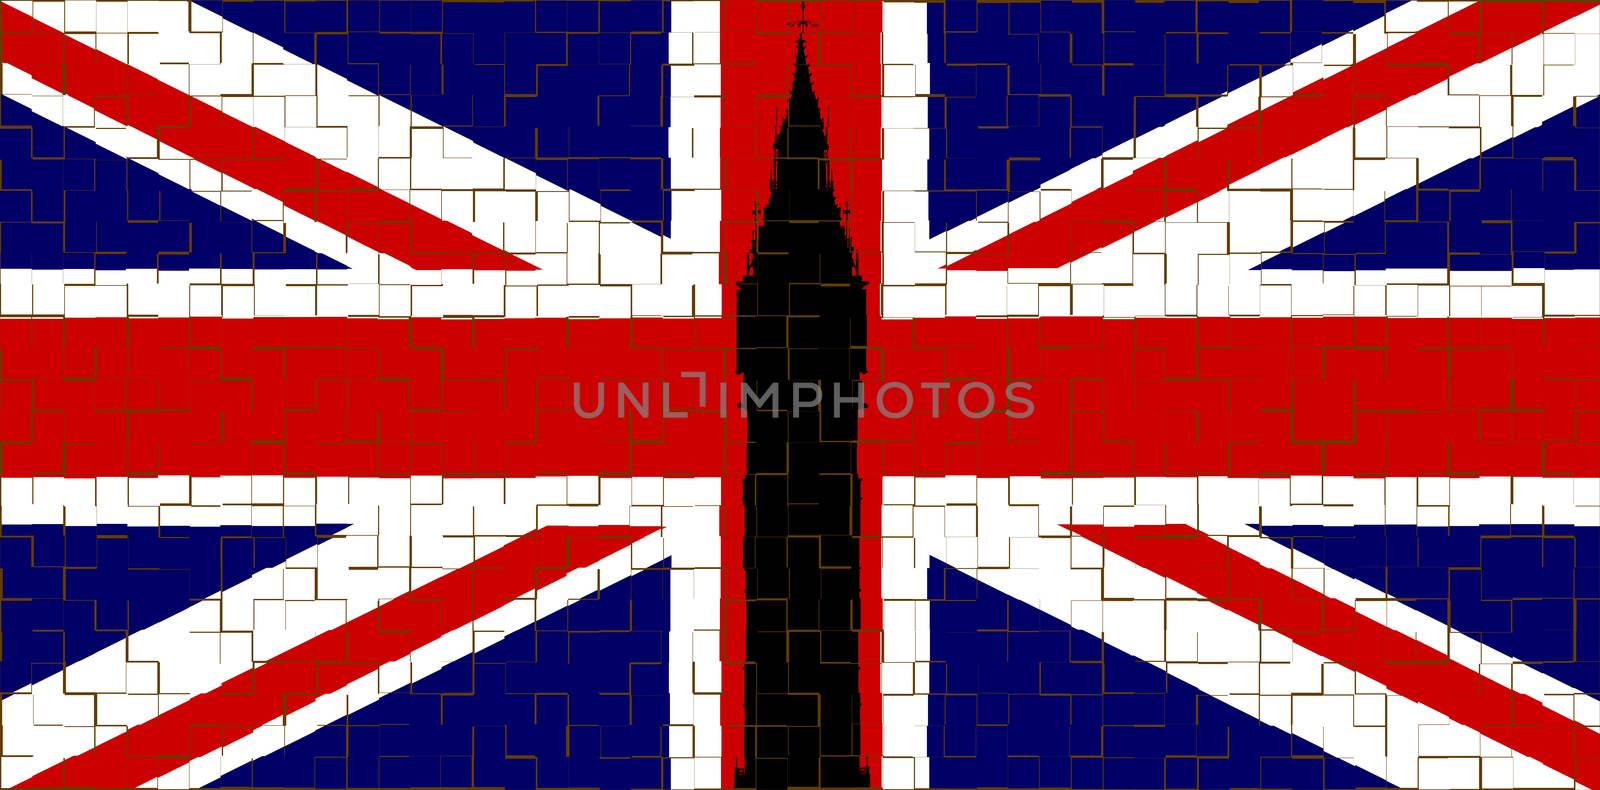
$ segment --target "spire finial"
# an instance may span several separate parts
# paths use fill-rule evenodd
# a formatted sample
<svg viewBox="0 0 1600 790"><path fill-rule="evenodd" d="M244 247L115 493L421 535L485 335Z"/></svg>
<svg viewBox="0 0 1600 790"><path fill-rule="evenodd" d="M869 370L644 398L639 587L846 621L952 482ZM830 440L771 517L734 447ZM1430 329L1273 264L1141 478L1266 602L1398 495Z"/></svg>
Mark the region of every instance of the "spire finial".
<svg viewBox="0 0 1600 790"><path fill-rule="evenodd" d="M805 0L801 0L800 5L800 12L799 19L791 25L803 31L811 25L806 16L806 4Z"/></svg>

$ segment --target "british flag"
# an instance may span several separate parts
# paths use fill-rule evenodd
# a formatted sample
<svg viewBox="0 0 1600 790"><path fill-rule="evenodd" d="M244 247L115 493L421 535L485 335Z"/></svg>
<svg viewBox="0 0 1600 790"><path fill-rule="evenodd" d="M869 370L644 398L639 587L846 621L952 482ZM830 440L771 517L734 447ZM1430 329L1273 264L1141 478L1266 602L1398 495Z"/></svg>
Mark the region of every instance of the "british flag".
<svg viewBox="0 0 1600 790"><path fill-rule="evenodd" d="M1600 3L1557 0L910 0L3 0L0 19L0 784L7 787L1018 788L1600 788ZM740 397L775 358L787 382L861 383L862 409L842 423L779 397L776 445ZM819 297L864 290L864 316ZM1022 387L1025 411L993 401Z"/></svg>

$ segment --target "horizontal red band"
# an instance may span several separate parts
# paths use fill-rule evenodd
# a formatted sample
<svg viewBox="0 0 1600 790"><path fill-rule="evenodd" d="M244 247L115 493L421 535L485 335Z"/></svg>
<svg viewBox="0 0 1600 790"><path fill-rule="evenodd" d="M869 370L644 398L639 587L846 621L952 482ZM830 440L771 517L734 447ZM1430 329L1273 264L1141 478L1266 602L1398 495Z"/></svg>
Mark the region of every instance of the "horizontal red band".
<svg viewBox="0 0 1600 790"><path fill-rule="evenodd" d="M1600 319L1063 319L882 321L875 324L861 453L864 474L1085 476L1494 475L1594 476L1600 473ZM729 455L742 455L742 425L720 415L720 389L728 393L730 417L738 414L730 322L720 319L553 320L211 319L0 319L0 475L71 476L275 474L355 476L722 475ZM996 412L971 420L954 401L968 382L980 382L996 394ZM1006 387L1026 382L1034 414L1021 419L1004 415ZM891 413L904 401L889 381L913 390L915 409L899 420L874 409L879 391ZM630 402L619 417L619 384L643 399L651 414L641 418ZM590 410L603 387L606 407L592 419L578 414L574 385ZM929 383L950 382L934 418ZM700 406L699 381L682 374L706 373L707 401ZM665 417L661 385L670 385L669 405L682 416ZM966 401L975 412L985 404L976 389Z"/></svg>
<svg viewBox="0 0 1600 790"><path fill-rule="evenodd" d="M968 420L947 402L940 418L873 419L863 427L862 468L918 475L1189 476L1357 475L1362 476L1600 475L1600 319L1535 320L1336 318L1290 319L1240 318L1108 320L1087 319L945 320L877 323L869 375L890 381L956 381L946 400L958 393L964 379L983 382L1002 395L1007 382L1027 381L1036 410L1031 418Z"/></svg>
<svg viewBox="0 0 1600 790"><path fill-rule="evenodd" d="M731 374L730 341L722 321L659 321L283 319L0 320L0 472L7 476L198 475L248 474L386 476L429 474L490 477L553 474L658 475L717 474L728 424L713 409L695 409L682 419L660 419L659 382L671 380L674 409L698 394L696 381L677 378L679 371L705 370L720 378ZM651 419L617 417L617 383L638 393L651 386ZM573 383L586 383L584 407L591 407L598 382L608 382L606 411L589 421L574 409Z"/></svg>

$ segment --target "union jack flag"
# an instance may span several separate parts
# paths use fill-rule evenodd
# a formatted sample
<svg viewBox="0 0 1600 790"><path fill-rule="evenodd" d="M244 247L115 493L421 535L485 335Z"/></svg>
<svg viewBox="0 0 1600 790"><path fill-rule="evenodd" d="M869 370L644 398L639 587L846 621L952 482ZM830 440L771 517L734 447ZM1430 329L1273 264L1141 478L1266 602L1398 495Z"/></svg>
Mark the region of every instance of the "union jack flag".
<svg viewBox="0 0 1600 790"><path fill-rule="evenodd" d="M772 210L792 96L814 93L828 147L819 159L867 293L865 390L907 395L898 417L869 394L849 454L850 557L784 555L793 567L846 568L859 590L846 651L808 658L852 668L848 749L867 786L886 788L1600 788L1600 3L1539 0L943 0L671 0L2 0L0 31L0 786L771 788L756 758L818 759L814 719L771 748L759 714L755 573L780 572L751 549L747 419L736 406L747 336L734 295ZM967 408L967 384L1000 393L1021 382L1030 394L1027 416ZM612 393L589 415L579 394Z"/></svg>

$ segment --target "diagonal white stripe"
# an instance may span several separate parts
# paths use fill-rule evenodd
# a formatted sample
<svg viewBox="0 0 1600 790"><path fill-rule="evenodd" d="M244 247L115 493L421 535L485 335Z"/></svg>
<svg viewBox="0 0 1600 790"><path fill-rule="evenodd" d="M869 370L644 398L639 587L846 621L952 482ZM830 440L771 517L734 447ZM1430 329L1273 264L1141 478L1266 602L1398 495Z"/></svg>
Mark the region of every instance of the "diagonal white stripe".
<svg viewBox="0 0 1600 790"><path fill-rule="evenodd" d="M931 660L926 579L929 556L938 557L992 586L1164 670L1241 711L1306 740L1400 787L1572 787L1570 780L1436 713L1238 616L1055 525L1063 523L1204 523L1212 525L1243 523L1290 500L1289 481L1189 480L926 479L885 481L885 730L885 780L888 787L927 787L927 662ZM1519 482L1521 517L1531 508L1574 516L1579 523L1595 523L1597 508L1575 504L1573 481ZM1554 691L1545 704L1564 705L1584 722L1590 698L1575 701L1552 681L1517 675L1521 692ZM1455 523L1467 521L1475 491L1510 481L1470 481L1458 490L1462 506ZM1419 486L1419 481L1391 480L1388 487ZM1465 636L1449 636L1455 654ZM1332 512L1345 511L1343 496ZM1303 511L1298 520L1317 520Z"/></svg>
<svg viewBox="0 0 1600 790"><path fill-rule="evenodd" d="M5 97L16 101L52 123L60 125L119 156L134 161L195 194L265 226L347 266L375 274L379 255L335 230L286 207L281 200L229 178L209 166L160 143L150 135L107 118L80 101L43 84L24 71L8 63L0 65L0 82ZM209 270L186 279L191 283L205 280L222 282L228 273ZM305 282L312 273L294 273L301 276L291 278ZM123 314L143 312L131 304Z"/></svg>
<svg viewBox="0 0 1600 790"><path fill-rule="evenodd" d="M1348 576L1302 552L1295 551L1261 534L1247 523L1221 519L1206 519L1203 531L1264 566L1311 586L1324 596L1348 604L1367 617L1449 656L1454 661L1492 679L1497 683L1530 696L1565 717L1600 728L1600 700L1540 670L1538 666L1522 662L1453 628L1357 579ZM1227 480L1206 480L1203 485L1202 501L1226 498L1239 481ZM1478 511L1475 520L1485 523L1511 523L1509 518L1495 516L1493 511ZM1361 518L1352 514L1340 513L1341 524L1348 518ZM1360 523L1383 523L1381 515ZM1548 481L1523 481L1526 486Z"/></svg>
<svg viewBox="0 0 1600 790"><path fill-rule="evenodd" d="M1414 1L1199 109L1056 176L1039 189L931 239L926 190L928 82L924 8L916 4L885 3L885 94L885 313L892 316L1046 314L1126 316L1167 315L1600 315L1600 280L1593 272L1463 273L1384 270L1357 274L1250 271L1262 261L1578 104L1600 93L1600 9L1586 13L1394 106L1389 111L1326 139L1182 211L1063 268L997 272L946 271L941 267L1152 162L1405 37L1467 4ZM1385 291L1390 283L1460 285L1438 306ZM1011 285L1033 292L1034 283L1076 287L1052 289L1071 300L1035 297L1018 305ZM1549 281L1547 288L1483 288Z"/></svg>
<svg viewBox="0 0 1600 790"><path fill-rule="evenodd" d="M479 620L307 707L161 779L160 786L198 787L327 723L634 572L672 556L672 633L668 640L673 787L716 787L720 780L718 612L720 591L716 480L540 478L530 480L328 479L305 481L235 478L233 483L169 478L158 481L64 481L8 479L2 487L7 518L49 523L69 513L95 522L213 524L280 520L290 511L296 520L353 525L336 537L238 584L0 701L0 774L8 786L117 735L265 660L470 562L542 524L664 526L661 532ZM256 492L277 488L279 506L259 505ZM71 509L96 500L105 504L88 509Z"/></svg>
<svg viewBox="0 0 1600 790"><path fill-rule="evenodd" d="M324 288L283 290L278 283L308 284L276 272L234 274L236 286L265 282L268 292L230 302L231 315L536 315L551 316L710 315L720 309L717 256L720 214L718 11L710 0L671 3L669 130L673 230L665 239L427 119L186 0L136 0L107 4L91 0L3 0L10 6L259 128L541 267L531 272L424 272L353 247L359 273L322 273ZM161 273L131 272L90 276L84 284L140 287L137 313L175 316L219 314L225 306L192 305L186 290L215 274ZM80 309L45 276L39 285L3 270L9 296L0 310L12 314L120 315L116 294L76 295ZM319 250L330 245L301 223L289 222L290 236ZM184 160L181 152L163 150L163 159ZM62 280L80 285L69 272Z"/></svg>
<svg viewBox="0 0 1600 790"><path fill-rule="evenodd" d="M719 677L716 639L697 638L700 634L715 636L719 579L716 554L716 513L708 508L699 513L684 511L673 514L665 530L541 590L532 600L518 599L468 626L457 629L429 645L276 722L263 727L238 742L199 759L157 780L157 788L188 788L202 786L255 759L265 756L438 670L461 657L486 648L564 606L671 556L672 560L672 620L668 657L672 735L672 788L712 788L720 786L718 723L720 712L715 685L704 686L705 679Z"/></svg>

